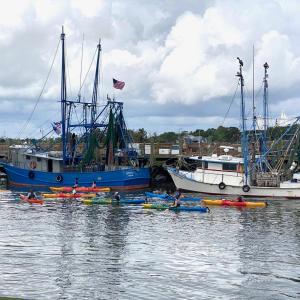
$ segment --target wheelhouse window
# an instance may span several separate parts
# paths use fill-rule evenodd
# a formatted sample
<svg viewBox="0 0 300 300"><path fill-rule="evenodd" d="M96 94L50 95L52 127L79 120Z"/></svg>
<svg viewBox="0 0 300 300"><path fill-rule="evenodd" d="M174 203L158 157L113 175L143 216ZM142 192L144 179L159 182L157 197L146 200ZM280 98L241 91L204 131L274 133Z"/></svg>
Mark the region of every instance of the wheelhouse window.
<svg viewBox="0 0 300 300"><path fill-rule="evenodd" d="M30 156L26 155L26 160L30 160Z"/></svg>
<svg viewBox="0 0 300 300"><path fill-rule="evenodd" d="M227 171L236 171L236 164L223 163L222 168L222 170Z"/></svg>

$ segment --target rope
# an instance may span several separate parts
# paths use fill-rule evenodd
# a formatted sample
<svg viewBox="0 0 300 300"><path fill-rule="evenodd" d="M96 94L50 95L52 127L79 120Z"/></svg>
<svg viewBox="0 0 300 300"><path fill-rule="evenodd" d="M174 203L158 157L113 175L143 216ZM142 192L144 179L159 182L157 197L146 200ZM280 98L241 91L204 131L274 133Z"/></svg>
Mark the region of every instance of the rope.
<svg viewBox="0 0 300 300"><path fill-rule="evenodd" d="M81 87L82 73L83 57L84 40L84 35L83 33L82 42L82 47L81 51L82 49L81 53L82 51L81 56L81 63L80 67L81 65L80 72L80 82L79 84L80 88L79 92L81 91ZM80 96L82 95L78 94L79 100L80 98Z"/></svg>
<svg viewBox="0 0 300 300"><path fill-rule="evenodd" d="M232 98L229 106L225 114L222 122L220 126L223 126L226 119L228 115L234 100L236 96L237 91L240 84L240 81L238 81L235 91ZM212 153L216 150L217 146L216 144L212 149L211 151Z"/></svg>
<svg viewBox="0 0 300 300"><path fill-rule="evenodd" d="M238 81L234 94L232 98L229 106L226 113L225 114L225 115L221 124L223 124L220 126L223 126L226 119L230 110L234 100L236 96L237 90L239 86L239 81Z"/></svg>
<svg viewBox="0 0 300 300"><path fill-rule="evenodd" d="M87 79L87 75L89 74L90 70L95 58L97 51L97 46L96 49L94 53L93 57L87 72L81 85L79 89L78 94L79 96L81 93L81 91L86 79Z"/></svg>
<svg viewBox="0 0 300 300"><path fill-rule="evenodd" d="M50 69L47 75L46 81L45 81L41 91L37 99L33 109L30 115L25 124L20 130L18 134L18 139L22 138L21 137L21 133L25 131L28 125L31 120L34 113L39 102L44 91L52 70L56 57L59 48L60 42L60 40L59 40L55 53Z"/></svg>

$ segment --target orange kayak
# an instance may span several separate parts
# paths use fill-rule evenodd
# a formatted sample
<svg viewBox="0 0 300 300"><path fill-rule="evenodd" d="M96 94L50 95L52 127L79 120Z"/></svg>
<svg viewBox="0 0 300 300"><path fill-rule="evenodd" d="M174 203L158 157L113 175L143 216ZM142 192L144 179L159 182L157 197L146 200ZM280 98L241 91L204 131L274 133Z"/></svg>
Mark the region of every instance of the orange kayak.
<svg viewBox="0 0 300 300"><path fill-rule="evenodd" d="M21 194L20 197L21 200L28 203L33 204L44 204L44 201L43 200L34 198L30 199L24 195Z"/></svg>
<svg viewBox="0 0 300 300"><path fill-rule="evenodd" d="M41 195L45 198L92 198L96 197L96 195L95 193L89 194L78 193L74 194L70 193L51 193L53 194L47 193L49 194L43 194Z"/></svg>
<svg viewBox="0 0 300 300"><path fill-rule="evenodd" d="M77 187L76 190L78 192L91 192L95 193L98 192L110 192L111 189L108 187L94 187L96 188L90 187ZM68 193L72 192L73 188L74 187L50 187L50 190L54 192L70 192Z"/></svg>

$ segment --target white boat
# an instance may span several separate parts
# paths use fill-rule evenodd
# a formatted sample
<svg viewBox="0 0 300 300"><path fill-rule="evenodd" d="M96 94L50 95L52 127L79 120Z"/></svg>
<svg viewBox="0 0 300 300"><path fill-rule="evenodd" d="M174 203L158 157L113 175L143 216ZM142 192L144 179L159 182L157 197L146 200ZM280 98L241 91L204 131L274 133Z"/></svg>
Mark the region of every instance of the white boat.
<svg viewBox="0 0 300 300"><path fill-rule="evenodd" d="M265 197L281 199L285 198L294 199L300 199L300 174L294 174L292 180L281 182L277 182L278 174L269 174L269 185L278 185L273 187L269 186L261 186L245 185L244 175L243 159L226 154L227 155L220 155L204 156L201 158L196 158L198 167L194 172L186 171L175 168L166 168L171 176L175 186L181 190L206 194L228 196L243 196L257 198Z"/></svg>
<svg viewBox="0 0 300 300"><path fill-rule="evenodd" d="M188 161L195 161L193 170L185 169L179 167L168 167L167 170L171 176L176 187L181 190L215 195L228 196L243 196L257 198L265 197L275 199L300 199L300 173L294 173L300 165L296 159L291 161L289 154L297 152L293 146L297 141L300 130L298 117L295 122L286 129L284 133L278 140L271 143L267 143L267 102L267 91L268 85L267 81L268 75L267 76L268 63L264 64L265 71L264 84L264 128L260 133L258 143L261 147L253 147L253 149L260 148L260 151L253 150L251 154L248 146L251 133L254 138L255 128L252 133L246 130L245 105L243 97L243 87L244 85L242 72L243 62L238 58L240 64L240 68L237 76L239 77L241 89L241 107L242 129L241 133L242 157L236 157L228 154L232 147L223 146L225 154L199 157L189 157ZM279 153L278 148L280 144L284 145L283 151ZM274 159L273 153L277 153L278 157ZM287 135L290 139L287 143Z"/></svg>

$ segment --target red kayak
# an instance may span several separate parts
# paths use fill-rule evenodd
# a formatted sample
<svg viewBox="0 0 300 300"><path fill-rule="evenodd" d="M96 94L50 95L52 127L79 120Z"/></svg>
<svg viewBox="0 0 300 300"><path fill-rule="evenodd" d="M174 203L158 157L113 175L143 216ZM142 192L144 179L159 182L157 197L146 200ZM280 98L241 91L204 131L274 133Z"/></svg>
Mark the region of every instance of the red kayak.
<svg viewBox="0 0 300 300"><path fill-rule="evenodd" d="M20 197L21 200L28 203L33 204L44 204L44 201L43 200L34 198L30 199L26 196L21 194Z"/></svg>
<svg viewBox="0 0 300 300"><path fill-rule="evenodd" d="M205 199L201 201L204 203L202 204L209 205L219 205L226 206L245 207L266 207L268 203L264 202L250 202L244 201L240 202L228 200L217 200Z"/></svg>

